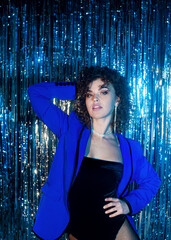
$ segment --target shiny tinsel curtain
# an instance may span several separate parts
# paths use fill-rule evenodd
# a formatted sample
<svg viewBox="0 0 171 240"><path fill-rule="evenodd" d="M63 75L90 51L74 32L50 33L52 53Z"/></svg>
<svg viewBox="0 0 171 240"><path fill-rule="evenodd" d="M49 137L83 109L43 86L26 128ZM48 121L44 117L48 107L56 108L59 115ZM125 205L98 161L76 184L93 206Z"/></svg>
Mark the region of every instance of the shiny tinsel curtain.
<svg viewBox="0 0 171 240"><path fill-rule="evenodd" d="M64 81L68 79L76 82L76 76L82 66L99 65L117 69L120 73L128 78L131 89L130 94L133 102L129 129L122 135L139 141L144 149L144 154L158 173L162 181L161 187L157 194L144 210L134 216L135 222L141 239L156 240L171 239L171 233L170 205L171 199L171 181L170 174L171 170L170 157L171 150L170 146L171 140L170 124L171 110L171 1L163 0L156 1L152 0L110 0L72 0L20 1L0 0L0 7L0 143L0 239L21 240L39 239L31 231L41 194L40 188L46 181L58 142L53 134L38 118L33 111L27 93L28 86L40 82ZM71 109L72 101L62 101L54 98L53 102L69 115ZM68 239L64 234L61 239Z"/></svg>

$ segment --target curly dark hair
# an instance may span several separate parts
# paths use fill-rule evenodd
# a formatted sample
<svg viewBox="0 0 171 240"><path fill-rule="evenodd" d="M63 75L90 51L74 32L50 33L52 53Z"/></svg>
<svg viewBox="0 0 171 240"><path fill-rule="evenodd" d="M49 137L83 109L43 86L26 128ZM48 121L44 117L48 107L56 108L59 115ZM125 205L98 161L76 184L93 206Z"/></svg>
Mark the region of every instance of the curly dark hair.
<svg viewBox="0 0 171 240"><path fill-rule="evenodd" d="M130 110L131 106L130 93L130 88L127 79L120 75L120 73L107 67L91 66L90 68L86 67L81 70L77 77L76 88L75 101L74 105L75 111L79 120L86 126L90 129L91 126L90 117L86 107L86 94L88 90L88 84L99 78L107 85L111 83L115 90L116 95L120 98L120 102L117 109L116 126L116 133L120 133L124 131L128 128L130 116L129 115ZM114 121L112 120L111 125L113 130L114 125Z"/></svg>

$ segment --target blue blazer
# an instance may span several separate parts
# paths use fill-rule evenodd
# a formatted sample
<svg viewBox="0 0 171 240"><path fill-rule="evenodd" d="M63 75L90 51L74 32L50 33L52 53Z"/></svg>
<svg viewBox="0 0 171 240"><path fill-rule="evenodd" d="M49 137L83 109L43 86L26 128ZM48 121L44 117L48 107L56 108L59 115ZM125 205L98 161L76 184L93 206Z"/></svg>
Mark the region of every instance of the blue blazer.
<svg viewBox="0 0 171 240"><path fill-rule="evenodd" d="M77 175L83 159L90 134L91 131L80 122L74 110L69 116L52 103L51 99L56 98L63 100L70 100L75 99L75 82L53 83L44 82L32 85L28 88L28 92L32 107L39 119L43 121L54 134L55 134L59 141L47 181L41 189L43 193L41 197L33 229L34 233L43 239L48 240L56 239L62 236L69 222L70 217L67 205L67 195L72 181ZM123 161L123 175L117 190L117 197L122 198L126 201L130 209L130 213L126 215L130 223L137 233L132 216L140 211L150 202L157 192L160 186L161 181L158 175L154 170L151 165L143 155L143 151L139 142L126 138L120 134L116 134L119 140ZM128 192L128 186L134 181L138 184L138 188Z"/></svg>

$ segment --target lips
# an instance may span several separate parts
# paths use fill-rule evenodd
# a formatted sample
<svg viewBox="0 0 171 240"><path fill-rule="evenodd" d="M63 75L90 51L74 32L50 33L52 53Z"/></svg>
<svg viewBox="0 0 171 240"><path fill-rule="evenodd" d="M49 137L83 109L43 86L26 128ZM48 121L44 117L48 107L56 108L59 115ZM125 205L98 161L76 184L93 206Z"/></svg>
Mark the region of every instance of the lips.
<svg viewBox="0 0 171 240"><path fill-rule="evenodd" d="M92 108L93 110L97 109L101 109L102 107L101 106L96 104L97 105L93 105Z"/></svg>

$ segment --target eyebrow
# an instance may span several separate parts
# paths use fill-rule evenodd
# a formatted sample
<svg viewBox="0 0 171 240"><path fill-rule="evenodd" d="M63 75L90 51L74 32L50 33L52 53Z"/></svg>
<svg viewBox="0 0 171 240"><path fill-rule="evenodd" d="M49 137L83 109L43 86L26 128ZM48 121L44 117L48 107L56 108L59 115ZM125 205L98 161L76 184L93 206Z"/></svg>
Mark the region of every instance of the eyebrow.
<svg viewBox="0 0 171 240"><path fill-rule="evenodd" d="M109 89L108 85L106 84L101 85L97 86L99 87L99 90L103 88L108 88ZM92 90L88 89L87 93L88 92L92 92Z"/></svg>

